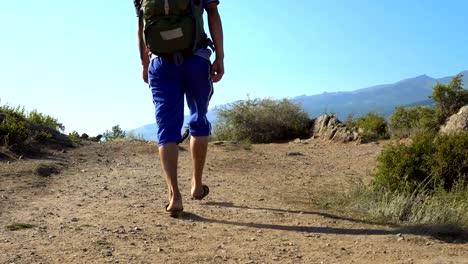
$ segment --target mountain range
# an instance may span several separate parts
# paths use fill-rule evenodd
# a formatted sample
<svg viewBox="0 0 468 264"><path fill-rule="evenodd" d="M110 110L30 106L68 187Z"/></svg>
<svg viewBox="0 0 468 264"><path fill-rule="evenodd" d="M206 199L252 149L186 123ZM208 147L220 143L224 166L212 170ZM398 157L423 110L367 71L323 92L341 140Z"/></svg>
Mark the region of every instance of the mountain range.
<svg viewBox="0 0 468 264"><path fill-rule="evenodd" d="M305 95L289 98L294 102L300 104L304 110L311 117L315 117L325 113L333 113L341 119L345 119L349 115L360 116L372 111L380 113L387 117L394 111L395 107L400 106L429 105L434 103L429 97L432 93L432 89L437 83L448 84L454 76L439 78L435 78L425 75L415 77L399 81L395 83L374 86L353 91L326 93L309 96ZM149 124L130 131L136 135L140 135L149 140L156 140L156 124ZM208 118L212 123L216 122L216 113L212 108L208 114ZM468 70L461 72L464 76L464 83L466 84L468 80ZM185 116L184 124L188 124L188 116Z"/></svg>

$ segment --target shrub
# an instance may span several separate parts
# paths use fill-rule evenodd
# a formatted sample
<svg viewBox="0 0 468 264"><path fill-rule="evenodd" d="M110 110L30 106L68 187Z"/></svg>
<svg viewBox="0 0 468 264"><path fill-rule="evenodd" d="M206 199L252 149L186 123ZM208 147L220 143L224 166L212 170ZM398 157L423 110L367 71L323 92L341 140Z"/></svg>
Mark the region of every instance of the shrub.
<svg viewBox="0 0 468 264"><path fill-rule="evenodd" d="M431 131L436 131L438 128L437 120L435 116L436 111L430 107L424 106L417 106L405 108L400 106L401 107L397 107L395 111L390 118L389 128L391 135L397 137L402 138L406 138L417 132L426 130Z"/></svg>
<svg viewBox="0 0 468 264"><path fill-rule="evenodd" d="M55 130L59 130L64 131L65 129L66 128L62 125L64 124L59 123L57 119L54 118L44 114L40 113L37 110L33 110L27 114L26 119L32 123L45 126Z"/></svg>
<svg viewBox="0 0 468 264"><path fill-rule="evenodd" d="M8 115L18 119L25 120L27 115L26 111L24 107L16 106L18 107L12 107L8 105L0 105L0 113L5 113L3 114Z"/></svg>
<svg viewBox="0 0 468 264"><path fill-rule="evenodd" d="M393 191L404 192L408 193L417 190L432 190L440 186L449 191L457 182L468 182L468 132L461 132L456 134L446 135L437 135L434 133L425 132L416 134L412 139L412 143L408 145L397 143L386 146L378 158L378 163L375 181L375 185Z"/></svg>
<svg viewBox="0 0 468 264"><path fill-rule="evenodd" d="M350 191L341 199L343 204L355 210L366 213L376 219L383 219L387 222L400 223L440 225L452 225L464 227L468 227L468 187L461 185L456 186L451 192L442 189L437 189L431 193L425 192L404 193L396 191L391 191L387 189L375 188L371 186L366 186L361 183L352 187ZM444 230L433 230L439 232ZM451 230L446 231L451 233Z"/></svg>
<svg viewBox="0 0 468 264"><path fill-rule="evenodd" d="M430 97L435 100L436 106L436 111L439 124L443 124L449 117L458 112L460 108L467 104L468 104L468 91L464 89L463 84L463 74L459 74L453 78L451 82L447 85L441 84L440 83L434 86L432 95Z"/></svg>
<svg viewBox="0 0 468 264"><path fill-rule="evenodd" d="M256 99L252 100L249 98L244 101L238 101L220 109L217 109L218 118L217 123L214 129L214 140L221 140L248 141L254 143L267 143L307 137L309 136L308 127L309 120L308 116L299 105L295 104L288 100Z"/></svg>
<svg viewBox="0 0 468 264"><path fill-rule="evenodd" d="M354 114L350 113L352 114L349 114L345 122L344 122L347 128L351 130L355 130L357 125L357 121L355 117L354 118Z"/></svg>
<svg viewBox="0 0 468 264"><path fill-rule="evenodd" d="M105 141L110 141L121 138L125 138L126 136L126 132L121 129L119 125L114 125L116 126L113 126L111 131L107 130L103 133L103 137Z"/></svg>
<svg viewBox="0 0 468 264"><path fill-rule="evenodd" d="M74 132L69 133L68 137L73 140L75 140L75 141L80 139L80 136L78 132L76 131L72 131Z"/></svg>
<svg viewBox="0 0 468 264"><path fill-rule="evenodd" d="M137 141L146 141L143 134L139 133L141 134L137 134L133 131L131 131L127 133L125 137L127 139Z"/></svg>
<svg viewBox="0 0 468 264"><path fill-rule="evenodd" d="M356 127L362 130L360 134L363 140L367 141L379 139L385 139L389 137L387 130L387 122L384 117L374 112L369 112L367 115L360 117L356 120Z"/></svg>
<svg viewBox="0 0 468 264"><path fill-rule="evenodd" d="M31 131L24 125L22 121L13 116L6 115L5 119L0 125L0 145L10 146L15 145L22 145L27 140L30 135Z"/></svg>

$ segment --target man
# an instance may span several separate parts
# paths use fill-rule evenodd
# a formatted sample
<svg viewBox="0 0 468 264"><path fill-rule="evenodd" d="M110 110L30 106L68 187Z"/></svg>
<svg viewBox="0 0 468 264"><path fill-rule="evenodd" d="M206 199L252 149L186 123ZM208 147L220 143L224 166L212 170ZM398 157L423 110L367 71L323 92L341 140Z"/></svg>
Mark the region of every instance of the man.
<svg viewBox="0 0 468 264"><path fill-rule="evenodd" d="M150 85L156 110L156 119L158 126L158 142L160 159L168 187L169 201L165 209L170 216L177 217L179 213L183 211L182 197L178 187L177 175L178 157L178 148L177 143L180 139L184 113L184 94L186 97L188 106L190 110L190 120L189 124L191 137L190 144L193 170L191 188L191 195L193 199L202 200L209 192L208 186L202 184L202 175L207 153L209 135L211 134L211 125L206 117L209 101L213 93L213 82L219 82L224 75L224 55L222 23L218 11L219 0L190 0L190 5L200 8L200 18L206 10L212 42L207 38L205 44L197 46L190 52L185 51L167 54L154 47L160 44L149 39L148 33L154 33L147 28L152 22L144 12L154 11L155 7L147 6L153 3L163 3L153 0L134 0L139 18L139 25L138 36L140 51L140 55L143 67L143 80ZM165 0L164 10L159 11L160 17L169 14L175 7L179 7L183 1ZM173 30L168 30L159 34L164 40L177 38L181 38L183 35L178 28ZM211 65L210 58L211 52L207 47L209 43L214 43L216 57ZM203 23L201 23L201 31L203 31ZM153 48L150 53L149 49Z"/></svg>

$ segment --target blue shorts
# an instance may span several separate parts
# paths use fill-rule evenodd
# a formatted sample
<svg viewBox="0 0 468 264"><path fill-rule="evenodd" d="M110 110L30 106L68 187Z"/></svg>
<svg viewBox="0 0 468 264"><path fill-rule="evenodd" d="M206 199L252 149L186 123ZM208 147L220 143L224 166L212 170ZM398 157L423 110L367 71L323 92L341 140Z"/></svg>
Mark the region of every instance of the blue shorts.
<svg viewBox="0 0 468 264"><path fill-rule="evenodd" d="M175 142L181 139L181 132L184 120L184 94L190 111L190 119L189 124L191 136L209 136L211 133L211 125L206 116L210 99L213 93L213 85L210 77L211 64L209 60L196 55L193 55L184 59L182 64L178 65L167 59L159 57L154 58L151 62L149 68L149 81L155 107L156 120L158 127L158 142L159 146L172 142Z"/></svg>

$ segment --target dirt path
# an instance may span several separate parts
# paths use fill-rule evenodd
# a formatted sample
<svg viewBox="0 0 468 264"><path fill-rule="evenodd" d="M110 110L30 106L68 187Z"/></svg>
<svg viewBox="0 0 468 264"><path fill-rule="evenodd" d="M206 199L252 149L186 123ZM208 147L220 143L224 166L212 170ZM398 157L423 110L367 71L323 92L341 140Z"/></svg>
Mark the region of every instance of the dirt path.
<svg viewBox="0 0 468 264"><path fill-rule="evenodd" d="M468 245L443 242L427 236L403 233L397 229L343 216L323 209L324 197L336 195L354 181L369 180L368 173L375 167L375 157L382 146L371 144L358 146L326 143L317 140L307 144L282 144L254 145L251 151L235 146L210 146L205 182L210 186L211 194L202 202L190 201L190 162L186 144L180 154L180 182L184 197L185 214L180 219L172 219L163 213L167 195L154 144L138 142L117 142L85 146L46 160L22 160L10 163L0 162L0 263L435 263L468 263ZM40 163L53 163L64 167L60 174L45 178L33 175L32 170ZM14 231L6 230L5 226L14 223L31 223L33 228Z"/></svg>

